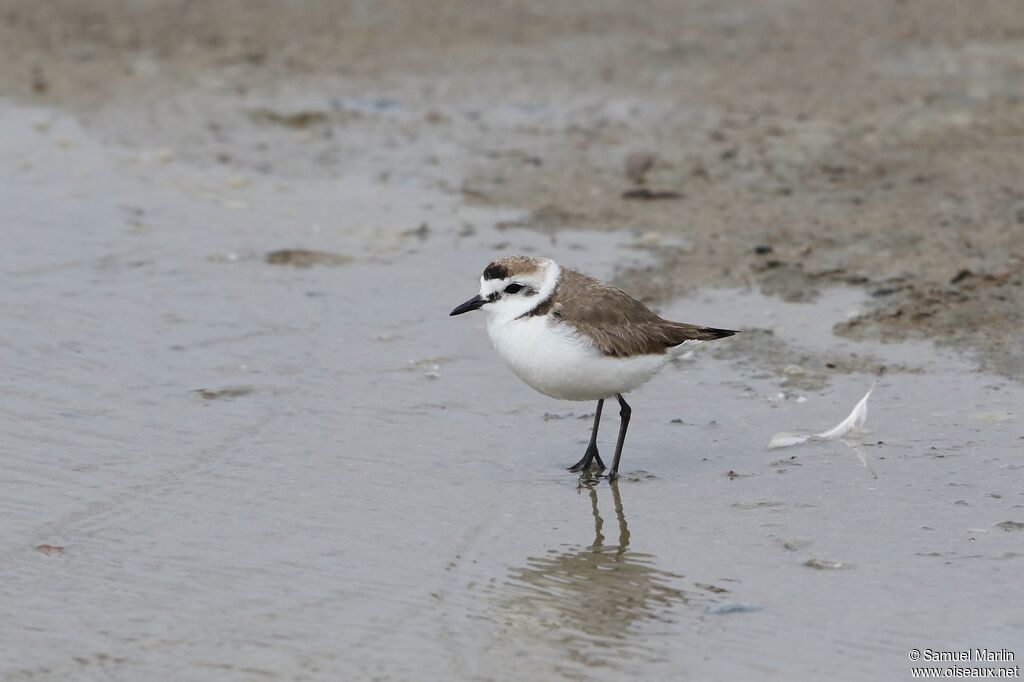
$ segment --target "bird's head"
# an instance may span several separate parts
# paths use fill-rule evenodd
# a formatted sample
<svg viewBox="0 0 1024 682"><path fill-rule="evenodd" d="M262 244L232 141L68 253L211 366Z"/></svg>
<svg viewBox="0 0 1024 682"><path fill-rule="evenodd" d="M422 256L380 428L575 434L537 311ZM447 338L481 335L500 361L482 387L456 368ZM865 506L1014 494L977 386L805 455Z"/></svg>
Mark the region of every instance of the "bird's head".
<svg viewBox="0 0 1024 682"><path fill-rule="evenodd" d="M480 290L478 295L456 307L449 315L453 316L482 308L491 315L504 319L514 319L531 311L550 296L558 282L560 268L552 259L518 255L500 258L489 264L484 270L480 280Z"/></svg>

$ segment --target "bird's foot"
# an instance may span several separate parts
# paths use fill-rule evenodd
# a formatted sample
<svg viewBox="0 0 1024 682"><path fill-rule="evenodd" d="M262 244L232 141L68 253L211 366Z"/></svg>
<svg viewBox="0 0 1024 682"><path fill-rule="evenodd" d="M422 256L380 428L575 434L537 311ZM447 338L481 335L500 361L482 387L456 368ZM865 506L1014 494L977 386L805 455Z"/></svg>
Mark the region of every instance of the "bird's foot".
<svg viewBox="0 0 1024 682"><path fill-rule="evenodd" d="M606 468L598 453L596 445L591 445L579 461L567 469L569 472L582 472L586 468L590 470L596 469L598 473L603 472Z"/></svg>

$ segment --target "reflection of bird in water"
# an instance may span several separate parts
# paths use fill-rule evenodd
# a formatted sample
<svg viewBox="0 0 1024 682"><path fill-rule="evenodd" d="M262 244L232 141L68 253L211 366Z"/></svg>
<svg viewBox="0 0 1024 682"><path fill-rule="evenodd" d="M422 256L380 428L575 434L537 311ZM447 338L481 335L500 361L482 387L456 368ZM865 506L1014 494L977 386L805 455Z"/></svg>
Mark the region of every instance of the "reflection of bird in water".
<svg viewBox="0 0 1024 682"><path fill-rule="evenodd" d="M618 525L618 544L606 544L604 521L599 512L597 489L588 487L595 527L594 544L563 550L552 550L544 556L528 558L525 567L513 569L496 602L493 616L500 626L496 641L488 653L518 656L529 653L529 660L536 661L546 649L555 668L566 674L577 666L626 666L631 659L657 660L658 656L651 644L660 623L668 620L676 606L687 602L686 594L672 586L681 576L655 568L653 556L628 550L630 537L617 484L612 480L610 486Z"/></svg>

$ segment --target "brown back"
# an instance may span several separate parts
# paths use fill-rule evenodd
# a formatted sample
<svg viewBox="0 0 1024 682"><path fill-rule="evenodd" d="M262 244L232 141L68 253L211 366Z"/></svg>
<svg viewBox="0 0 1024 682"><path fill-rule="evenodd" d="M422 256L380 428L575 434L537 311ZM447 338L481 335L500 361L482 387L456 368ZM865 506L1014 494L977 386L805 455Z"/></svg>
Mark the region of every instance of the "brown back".
<svg viewBox="0 0 1024 682"><path fill-rule="evenodd" d="M669 348L690 340L711 340L731 335L736 332L669 321L660 317L640 302L618 289L581 273L562 267L559 281L552 295L530 314L541 315L550 312L556 321L570 324L582 334L590 338L597 349L608 356L623 357L648 354L663 354Z"/></svg>

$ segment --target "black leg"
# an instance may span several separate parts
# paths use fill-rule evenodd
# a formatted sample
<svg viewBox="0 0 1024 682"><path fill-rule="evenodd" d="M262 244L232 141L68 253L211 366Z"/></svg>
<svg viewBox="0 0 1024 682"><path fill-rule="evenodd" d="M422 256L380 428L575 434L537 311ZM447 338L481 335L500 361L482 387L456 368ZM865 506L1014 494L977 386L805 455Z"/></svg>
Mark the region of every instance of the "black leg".
<svg viewBox="0 0 1024 682"><path fill-rule="evenodd" d="M614 480L617 476L623 445L631 414L631 409L620 393L615 395L620 405L620 426L616 448L611 468L608 475L609 480Z"/></svg>
<svg viewBox="0 0 1024 682"><path fill-rule="evenodd" d="M597 442L598 429L601 417L604 399L598 401L590 442L584 455L579 462L568 468L571 472L589 471L592 463L595 460L601 472L606 468L598 453Z"/></svg>

